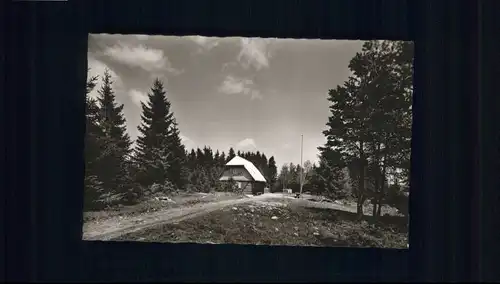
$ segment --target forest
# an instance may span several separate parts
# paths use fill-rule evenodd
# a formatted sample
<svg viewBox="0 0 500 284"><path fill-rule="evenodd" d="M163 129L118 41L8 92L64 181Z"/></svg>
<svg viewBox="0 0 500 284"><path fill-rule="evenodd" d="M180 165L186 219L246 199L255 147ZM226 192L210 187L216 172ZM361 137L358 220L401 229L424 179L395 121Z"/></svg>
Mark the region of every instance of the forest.
<svg viewBox="0 0 500 284"><path fill-rule="evenodd" d="M226 152L212 149L208 146L187 151L180 138L180 131L170 104L163 82L155 79L148 95L148 101L142 103L141 123L138 128L140 134L136 139L134 148L130 137L127 133L127 127L123 112L123 106L117 103L113 88L113 82L110 73L107 69L102 76L88 78L87 85L86 110L85 161L84 211L98 210L117 205L130 205L140 202L153 194L161 193L166 194L182 191L193 192L227 191L236 189L217 182L222 174L223 166L236 155L240 156L250 161L264 174L270 185L275 183L277 172L274 157L268 157L262 152L236 152L232 147ZM103 82L96 99L88 95L96 86L99 79Z"/></svg>
<svg viewBox="0 0 500 284"><path fill-rule="evenodd" d="M300 184L300 172L302 171L304 190L330 197L335 200L342 199L351 199L356 202L358 214L362 214L362 208L367 200L373 205L373 216L380 216L383 204L397 208L404 215L408 214L410 171L413 80L413 42L376 40L364 42L362 49L350 60L349 67L351 74L344 83L328 91L330 115L324 132L326 143L318 148L320 152L318 165L305 162L302 169L299 165L290 164L282 166L278 180L279 188L290 188L298 192Z"/></svg>
<svg viewBox="0 0 500 284"><path fill-rule="evenodd" d="M361 50L351 59L348 67L351 75L342 84L325 91L330 113L323 135L327 143L319 146L319 162L313 163L306 161L302 166L289 163L282 165L279 172L274 158L259 152L236 152L231 148L226 152L208 147L187 150L181 141L179 126L172 111L164 83L158 79L154 80L146 102L142 102L141 123L138 128L140 134L134 144L127 132L123 109L116 101L111 75L107 71L99 77L89 77L87 83L85 154L85 210L97 210L118 204L134 204L157 192L169 193L182 191L197 192L224 191L230 190L217 182L222 173L223 165L236 155L246 158L257 166L266 178L271 191L280 192L287 187L298 193L302 182L304 191L328 197L333 200L350 199L356 202L358 214L363 214L362 206L368 201L373 205L373 216L380 216L382 205L389 205L398 209L404 215L408 215L408 203L410 172L413 78L413 42L375 40L364 42ZM98 79L103 83L96 99L88 95L96 86Z"/></svg>

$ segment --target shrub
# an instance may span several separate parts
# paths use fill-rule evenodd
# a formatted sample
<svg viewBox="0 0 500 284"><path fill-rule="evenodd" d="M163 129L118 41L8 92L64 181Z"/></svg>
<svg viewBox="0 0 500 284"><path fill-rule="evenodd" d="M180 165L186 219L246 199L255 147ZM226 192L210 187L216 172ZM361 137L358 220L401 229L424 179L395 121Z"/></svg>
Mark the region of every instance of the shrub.
<svg viewBox="0 0 500 284"><path fill-rule="evenodd" d="M167 180L162 184L154 183L146 189L146 195L149 196L161 194L165 194L172 193L176 192L177 190L174 184Z"/></svg>
<svg viewBox="0 0 500 284"><path fill-rule="evenodd" d="M409 197L407 193L403 191L402 191L400 187L396 185L393 185L389 187L388 193L386 199L386 204L397 209L399 214L401 214L405 216L408 216L409 212Z"/></svg>
<svg viewBox="0 0 500 284"><path fill-rule="evenodd" d="M97 208L104 209L104 208L108 209L112 207L122 203L125 199L126 195L125 193L106 192L106 193L101 194L100 198L94 201L94 204L95 202Z"/></svg>
<svg viewBox="0 0 500 284"><path fill-rule="evenodd" d="M217 187L216 187L218 191L229 192L236 192L234 193L242 192L242 188L241 190L237 185L236 181L234 181L231 177L228 181L224 181L218 182Z"/></svg>

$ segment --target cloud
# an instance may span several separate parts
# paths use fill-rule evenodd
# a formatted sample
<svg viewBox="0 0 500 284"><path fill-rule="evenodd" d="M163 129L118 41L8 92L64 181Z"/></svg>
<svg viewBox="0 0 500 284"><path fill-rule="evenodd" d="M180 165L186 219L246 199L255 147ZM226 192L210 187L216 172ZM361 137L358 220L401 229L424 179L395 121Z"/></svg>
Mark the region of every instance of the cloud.
<svg viewBox="0 0 500 284"><path fill-rule="evenodd" d="M218 46L219 44L219 38L210 37L198 36L187 36L188 39L196 43L200 48L198 52L208 51Z"/></svg>
<svg viewBox="0 0 500 284"><path fill-rule="evenodd" d="M148 96L147 93L134 89L130 89L132 90L129 90L128 94L133 103L135 103L137 106L141 106L141 102L145 102L148 100Z"/></svg>
<svg viewBox="0 0 500 284"><path fill-rule="evenodd" d="M103 52L104 55L116 61L129 66L141 68L148 72L155 73L165 71L175 75L181 74L183 71L173 67L163 50L150 48L142 44L136 46L132 46L125 44L121 41L116 44L106 48Z"/></svg>
<svg viewBox="0 0 500 284"><path fill-rule="evenodd" d="M236 60L246 69L253 67L258 70L269 67L269 60L271 57L271 53L268 47L271 42L271 39L255 38L241 38L240 43L241 49Z"/></svg>
<svg viewBox="0 0 500 284"><path fill-rule="evenodd" d="M118 76L116 72L103 62L96 59L90 54L88 54L88 66L89 70L88 74L88 78L95 76L98 76L97 84L93 90L89 94L90 97L96 98L98 94L98 90L102 87L102 79L101 77L104 73L106 69L107 69L111 76L111 80L114 81L112 85L115 93L122 91L124 87L123 82L120 76Z"/></svg>
<svg viewBox="0 0 500 284"><path fill-rule="evenodd" d="M180 137L183 144L186 148L186 150L188 150L196 148L196 145L194 141L188 137L184 135L180 134Z"/></svg>
<svg viewBox="0 0 500 284"><path fill-rule="evenodd" d="M254 140L255 139L250 138L246 138L237 143L237 147L241 149L253 149L257 148L256 144Z"/></svg>
<svg viewBox="0 0 500 284"><path fill-rule="evenodd" d="M257 99L262 99L260 92L254 88L254 82L249 79L237 78L233 76L228 75L222 83L219 89L220 92L231 95L236 94L241 94L250 96L252 100Z"/></svg>

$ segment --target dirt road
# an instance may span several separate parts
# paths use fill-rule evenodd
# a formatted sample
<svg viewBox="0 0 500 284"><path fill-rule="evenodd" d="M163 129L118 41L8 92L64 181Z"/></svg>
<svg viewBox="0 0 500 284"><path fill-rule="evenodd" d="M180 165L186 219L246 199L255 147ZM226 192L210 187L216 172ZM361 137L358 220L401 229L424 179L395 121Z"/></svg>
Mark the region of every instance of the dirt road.
<svg viewBox="0 0 500 284"><path fill-rule="evenodd" d="M99 223L94 223L84 224L83 240L110 240L118 237L124 234L139 231L152 226L171 223L176 223L216 211L226 207L249 202L264 200L277 197L273 194L261 194L263 195L249 197L241 199L237 199L227 200L195 205L187 207L170 209L155 212L128 218L123 218L119 220L106 220Z"/></svg>

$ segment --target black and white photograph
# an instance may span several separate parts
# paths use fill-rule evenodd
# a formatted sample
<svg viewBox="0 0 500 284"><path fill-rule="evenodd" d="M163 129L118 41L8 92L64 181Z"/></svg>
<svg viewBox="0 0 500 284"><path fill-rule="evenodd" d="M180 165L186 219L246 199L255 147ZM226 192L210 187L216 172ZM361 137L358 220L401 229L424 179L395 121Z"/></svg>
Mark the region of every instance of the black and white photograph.
<svg viewBox="0 0 500 284"><path fill-rule="evenodd" d="M227 244L294 246L408 248L410 160L411 154L414 44L407 41L375 40L338 40L185 36L90 34L88 44L88 72L86 88L85 177L84 183L83 240L173 243Z"/></svg>

